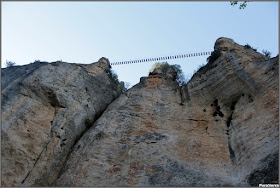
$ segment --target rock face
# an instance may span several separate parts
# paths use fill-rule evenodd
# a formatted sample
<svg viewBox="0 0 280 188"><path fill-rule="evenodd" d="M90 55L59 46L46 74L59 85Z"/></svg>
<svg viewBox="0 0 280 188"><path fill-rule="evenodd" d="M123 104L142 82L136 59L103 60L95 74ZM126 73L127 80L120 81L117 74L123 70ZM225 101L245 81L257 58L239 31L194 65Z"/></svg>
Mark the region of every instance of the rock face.
<svg viewBox="0 0 280 188"><path fill-rule="evenodd" d="M50 185L55 181L60 170L75 143L87 128L85 121L86 119L91 120L97 119L106 108L117 96L117 86L112 82L107 73L110 67L108 60L103 58L96 63L88 65L70 64L61 62L51 63L35 63L19 67L13 67L2 69L2 167L2 186L46 186Z"/></svg>
<svg viewBox="0 0 280 188"><path fill-rule="evenodd" d="M82 66L85 73L77 72L78 81L65 76L68 67L67 73L79 69L77 65L61 64L61 69L56 69L55 74L62 74L67 78L52 86L54 81L62 78L57 75L55 80L49 80L51 69L54 65L38 65L32 76L12 78L7 85L2 83L2 93L7 87L15 97L3 98L2 111L2 185L99 186L255 186L262 183L278 183L278 163L279 131L278 116L279 108L278 57L270 59L227 38L218 38L214 48L222 54L214 61L201 68L186 85L180 87L176 81L176 74L170 70L165 73L157 69L147 77L142 77L139 83L121 95L115 101L110 91L116 91L103 71L96 71L101 67L94 65ZM105 110L87 131L84 122L85 118L96 116L98 109ZM85 80L86 76L93 80L90 84L99 84L103 87L96 91L97 85L87 87ZM74 97L84 91L86 86L91 93L84 93L82 97ZM48 89L56 86L55 95L48 94ZM70 93L64 97L61 96L66 86ZM84 107L87 99L94 100L88 107ZM104 76L100 80L98 72ZM66 137L66 145L61 145ZM101 94L108 90L107 96ZM41 82L35 81L38 76ZM62 131L61 126L67 129ZM107 80L108 84L102 84Z"/></svg>
<svg viewBox="0 0 280 188"><path fill-rule="evenodd" d="M237 44L232 39L220 38L215 45L215 50L220 51L222 55L214 62L208 64L196 73L186 86L179 87L172 73L164 75L160 70L156 70L138 84L121 96L111 104L102 116L77 144L74 149L55 184L57 186L202 186L242 186L255 185L261 183L278 183L278 95L278 58L269 59L258 53Z"/></svg>

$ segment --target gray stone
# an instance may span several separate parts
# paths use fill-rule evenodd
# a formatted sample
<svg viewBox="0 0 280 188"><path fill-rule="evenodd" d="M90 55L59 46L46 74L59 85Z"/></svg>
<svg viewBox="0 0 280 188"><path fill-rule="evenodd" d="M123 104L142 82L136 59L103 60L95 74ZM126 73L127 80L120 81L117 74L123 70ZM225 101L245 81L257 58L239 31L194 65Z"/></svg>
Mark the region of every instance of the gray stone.
<svg viewBox="0 0 280 188"><path fill-rule="evenodd" d="M2 167L2 186L47 186L51 185L58 175L72 148L86 130L85 120L89 119L93 120L98 118L106 108L117 96L117 85L109 78L107 73L110 68L108 60L102 57L99 62L87 65L63 63L64 62L46 63L35 63L23 66L19 66L2 69Z"/></svg>

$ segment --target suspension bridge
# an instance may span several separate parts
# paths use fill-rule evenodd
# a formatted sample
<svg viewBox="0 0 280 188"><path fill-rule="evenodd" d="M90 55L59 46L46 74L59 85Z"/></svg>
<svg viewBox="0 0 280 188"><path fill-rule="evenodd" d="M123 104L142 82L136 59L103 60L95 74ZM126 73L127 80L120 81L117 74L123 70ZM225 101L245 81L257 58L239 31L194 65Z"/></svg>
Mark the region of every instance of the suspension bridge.
<svg viewBox="0 0 280 188"><path fill-rule="evenodd" d="M211 55L211 51L206 51L208 52L202 52L192 53L184 54L169 56L159 57L153 58L149 58L134 60L127 61L111 62L110 65L122 65L129 64L140 63L154 61L158 61L174 59L187 58L191 57L202 56Z"/></svg>

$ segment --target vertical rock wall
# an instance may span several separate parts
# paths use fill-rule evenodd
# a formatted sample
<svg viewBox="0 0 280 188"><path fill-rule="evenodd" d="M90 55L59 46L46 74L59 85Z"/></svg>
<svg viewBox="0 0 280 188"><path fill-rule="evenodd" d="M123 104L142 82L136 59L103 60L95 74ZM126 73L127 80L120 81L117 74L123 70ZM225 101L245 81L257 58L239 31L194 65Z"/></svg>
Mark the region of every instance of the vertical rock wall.
<svg viewBox="0 0 280 188"><path fill-rule="evenodd" d="M172 74L164 74L158 69L147 77L143 77L140 82L112 103L89 131L83 136L74 149L55 184L57 186L247 186L254 185L258 182L263 183L278 182L278 168L276 163L278 156L278 95L278 58L269 59L263 55L239 45L230 39L221 38L216 41L215 48L222 54L216 61L201 68L185 86L179 87ZM270 174L265 172L271 170Z"/></svg>
<svg viewBox="0 0 280 188"><path fill-rule="evenodd" d="M2 69L2 167L2 186L47 186L52 184L57 177L64 162L71 151L73 146L84 132L90 125L85 124L86 119L93 121L99 117L106 108L117 96L117 88L116 84L112 82L107 73L110 69L108 59L102 58L96 63L88 65L71 64L59 62L53 63L35 63L23 66L19 66Z"/></svg>

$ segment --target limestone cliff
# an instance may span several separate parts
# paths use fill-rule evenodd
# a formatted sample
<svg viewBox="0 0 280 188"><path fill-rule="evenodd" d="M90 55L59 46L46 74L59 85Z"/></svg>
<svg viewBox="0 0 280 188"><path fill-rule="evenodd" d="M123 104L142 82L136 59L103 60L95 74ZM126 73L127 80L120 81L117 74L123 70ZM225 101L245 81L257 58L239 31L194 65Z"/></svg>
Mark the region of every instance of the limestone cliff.
<svg viewBox="0 0 280 188"><path fill-rule="evenodd" d="M39 64L22 67L12 67L19 77L7 70L2 70L2 133L2 185L9 186L15 185L92 186L257 186L261 183L278 183L279 121L278 116L279 108L278 57L270 59L227 38L219 38L213 47L222 54L217 59L198 70L187 84L180 87L176 81L175 74L170 70L165 73L157 69L147 77L142 77L139 83L115 99L117 89L104 72L106 63L87 65L73 65L64 63L43 65ZM92 126L87 129L84 122L87 117L96 120ZM99 113L106 109L98 120Z"/></svg>
<svg viewBox="0 0 280 188"><path fill-rule="evenodd" d="M90 65L72 64L60 62L48 63L35 63L23 66L10 67L2 70L2 102L1 106L2 112L2 186L21 186L42 185L47 186L53 183L68 155L72 150L75 143L85 131L88 127L85 123L86 119L92 120L97 119L106 108L117 96L117 85L109 78L107 73L110 69L108 60L103 58L98 62Z"/></svg>

